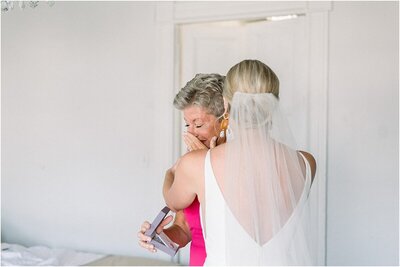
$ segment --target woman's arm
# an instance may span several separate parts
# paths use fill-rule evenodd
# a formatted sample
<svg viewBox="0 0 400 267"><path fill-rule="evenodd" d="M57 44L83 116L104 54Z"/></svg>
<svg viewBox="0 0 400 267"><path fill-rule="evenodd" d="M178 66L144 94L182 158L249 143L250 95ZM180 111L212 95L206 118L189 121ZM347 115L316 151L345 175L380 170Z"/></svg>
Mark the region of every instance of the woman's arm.
<svg viewBox="0 0 400 267"><path fill-rule="evenodd" d="M181 210L189 206L194 200L200 189L201 184L200 183L201 178L204 171L204 157L208 150L197 150L186 154L182 157L176 167L169 169L166 173L163 188L163 193L167 206L174 211Z"/></svg>
<svg viewBox="0 0 400 267"><path fill-rule="evenodd" d="M191 235L190 228L185 218L184 214L182 210L177 211L173 225L169 228L163 229L166 225L170 223L172 219L172 216L167 216L157 229L157 233L164 232L171 240L179 245L179 247L183 247L187 245L191 240ZM151 239L143 234L151 227L150 222L146 221L142 225L140 230L138 233L139 245L147 249L151 252L156 252L156 250L152 244L148 243ZM170 194L171 187L174 183L175 173L177 167L180 161L180 158L175 164L175 165L166 171L164 184L163 189L163 193L164 197ZM195 136L188 133L188 134L184 136L184 140L186 144L189 151L194 150L204 149L208 149L205 145L198 140ZM216 136L211 140L210 144L212 148L216 146ZM193 202L195 195L194 196L187 206L188 206ZM168 203L167 199L164 200ZM182 169L180 172L184 172ZM179 210L177 209L171 209L174 210Z"/></svg>

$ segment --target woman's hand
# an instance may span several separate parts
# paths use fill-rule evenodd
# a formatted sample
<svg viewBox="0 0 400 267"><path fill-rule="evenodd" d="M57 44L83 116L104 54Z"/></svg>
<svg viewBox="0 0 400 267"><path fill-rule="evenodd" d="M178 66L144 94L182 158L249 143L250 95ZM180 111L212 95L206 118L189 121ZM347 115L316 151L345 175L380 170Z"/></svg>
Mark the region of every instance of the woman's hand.
<svg viewBox="0 0 400 267"><path fill-rule="evenodd" d="M151 224L147 221L146 221L142 223L141 228L137 235L139 239L139 245L144 248L153 253L157 251L153 244L148 243L151 241L151 237L146 236L145 233L149 228L150 230ZM158 234L162 232L164 227L172 221L172 215L168 215L157 228L156 231Z"/></svg>
<svg viewBox="0 0 400 267"><path fill-rule="evenodd" d="M188 132L183 135L183 139L187 147L188 152L189 151L192 151L200 149L208 149L208 147L204 144L197 138L192 134ZM210 148L214 148L217 144L217 137L213 137L210 141Z"/></svg>
<svg viewBox="0 0 400 267"><path fill-rule="evenodd" d="M217 142L218 138L216 136L212 137L212 138L210 142L210 149L215 148L217 146Z"/></svg>
<svg viewBox="0 0 400 267"><path fill-rule="evenodd" d="M191 151L201 149L208 149L208 147L202 143L199 139L192 134L188 132L183 134L183 139L186 145L188 151Z"/></svg>

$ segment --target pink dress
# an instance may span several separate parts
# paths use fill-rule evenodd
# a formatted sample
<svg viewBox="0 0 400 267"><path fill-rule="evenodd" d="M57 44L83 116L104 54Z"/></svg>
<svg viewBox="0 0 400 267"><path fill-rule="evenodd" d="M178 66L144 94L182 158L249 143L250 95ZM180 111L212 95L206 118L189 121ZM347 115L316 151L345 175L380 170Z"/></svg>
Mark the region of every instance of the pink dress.
<svg viewBox="0 0 400 267"><path fill-rule="evenodd" d="M190 249L190 259L189 266L203 266L206 256L205 242L204 239L200 219L200 204L196 196L193 202L190 206L184 209L184 212L186 220L189 224L192 238Z"/></svg>

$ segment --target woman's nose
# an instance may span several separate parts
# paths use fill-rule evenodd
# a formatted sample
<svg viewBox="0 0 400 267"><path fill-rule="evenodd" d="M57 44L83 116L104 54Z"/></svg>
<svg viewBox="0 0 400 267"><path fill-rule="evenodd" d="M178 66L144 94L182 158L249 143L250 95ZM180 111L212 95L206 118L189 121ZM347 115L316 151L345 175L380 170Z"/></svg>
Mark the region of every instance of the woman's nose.
<svg viewBox="0 0 400 267"><path fill-rule="evenodd" d="M189 126L188 128L187 126L187 132L189 132L189 133L194 135L194 130L193 126Z"/></svg>

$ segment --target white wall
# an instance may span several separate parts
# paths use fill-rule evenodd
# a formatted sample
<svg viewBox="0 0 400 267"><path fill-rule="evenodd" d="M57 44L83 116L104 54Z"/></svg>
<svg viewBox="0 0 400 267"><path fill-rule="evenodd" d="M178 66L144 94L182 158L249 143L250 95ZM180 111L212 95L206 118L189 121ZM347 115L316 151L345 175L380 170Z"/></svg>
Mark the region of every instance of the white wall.
<svg viewBox="0 0 400 267"><path fill-rule="evenodd" d="M161 187L165 168L171 163L172 117L172 89L156 88L157 51L155 13L155 2L56 2L52 9L42 3L35 9L15 10L1 15L2 59L2 190L2 242L18 243L29 246L37 244L105 253L152 256L146 251L138 247L136 234L142 221L153 218L163 206ZM160 102L166 102L163 112L157 112ZM170 259L159 252L158 257Z"/></svg>
<svg viewBox="0 0 400 267"><path fill-rule="evenodd" d="M399 33L398 2L334 2L332 11L330 15L329 50L328 143L327 212L327 265L399 265L399 160L398 156L399 120L398 114L399 86L399 50L398 41Z"/></svg>

